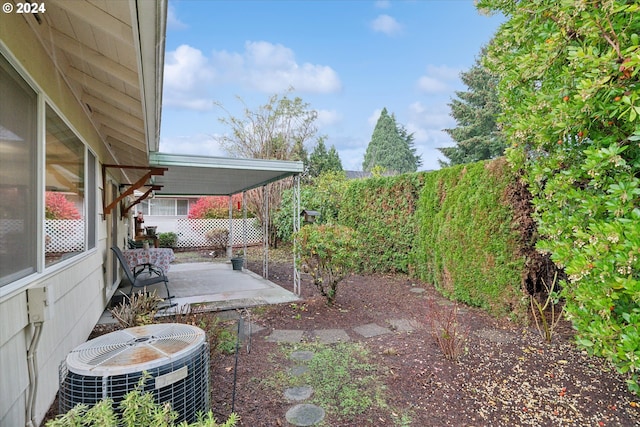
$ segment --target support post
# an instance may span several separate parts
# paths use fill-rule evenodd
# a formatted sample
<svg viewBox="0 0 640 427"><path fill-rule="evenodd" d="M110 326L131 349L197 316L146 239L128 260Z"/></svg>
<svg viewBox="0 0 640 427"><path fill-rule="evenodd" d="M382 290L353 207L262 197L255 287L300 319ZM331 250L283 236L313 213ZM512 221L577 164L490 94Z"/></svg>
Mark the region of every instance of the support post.
<svg viewBox="0 0 640 427"><path fill-rule="evenodd" d="M299 296L301 296L300 284L301 280L300 275L300 255L297 248L297 233L300 229L300 200L301 196L300 191L300 176L298 173L294 178L293 192L294 196L293 204L293 234L294 238L293 247L293 266L294 270L293 275L294 281L293 285L294 293Z"/></svg>
<svg viewBox="0 0 640 427"><path fill-rule="evenodd" d="M246 263L247 253L247 236L248 232L247 227L247 220L246 197L246 191L242 191L242 199L243 221L243 258L245 259L245 263Z"/></svg>
<svg viewBox="0 0 640 427"><path fill-rule="evenodd" d="M263 186L263 216L262 220L263 224L263 278L268 280L269 276L268 268L268 264L269 256L268 258L269 246L269 197L268 184Z"/></svg>
<svg viewBox="0 0 640 427"><path fill-rule="evenodd" d="M229 224L228 242L227 247L227 256L229 259L233 258L233 244L234 240L233 229L233 224L232 197L230 194L228 197L229 220L228 224Z"/></svg>

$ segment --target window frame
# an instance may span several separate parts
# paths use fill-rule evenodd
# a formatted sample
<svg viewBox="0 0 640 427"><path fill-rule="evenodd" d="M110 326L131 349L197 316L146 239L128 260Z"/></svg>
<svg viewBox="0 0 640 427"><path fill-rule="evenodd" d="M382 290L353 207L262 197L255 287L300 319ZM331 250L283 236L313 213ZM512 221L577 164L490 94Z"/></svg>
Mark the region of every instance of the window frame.
<svg viewBox="0 0 640 427"><path fill-rule="evenodd" d="M78 263L98 250L99 242L99 218L101 211L99 205L98 188L100 177L98 176L100 160L96 152L72 124L43 89L16 59L14 55L0 43L0 54L14 71L35 94L36 100L36 147L34 155L36 168L35 177L35 223L33 228L36 232L36 247L37 253L33 272L0 286L0 300L9 297L37 280L43 280L47 277L74 264ZM84 249L70 257L50 265L45 265L45 217L46 169L46 111L47 107L52 109L81 143L83 147L83 155L85 179L85 193L82 208L85 220L84 233ZM91 210L88 205L90 197L87 196L89 166L89 161L92 156L94 161L94 171L92 197L95 206L90 218ZM90 239L89 235L92 231L94 246L89 248Z"/></svg>

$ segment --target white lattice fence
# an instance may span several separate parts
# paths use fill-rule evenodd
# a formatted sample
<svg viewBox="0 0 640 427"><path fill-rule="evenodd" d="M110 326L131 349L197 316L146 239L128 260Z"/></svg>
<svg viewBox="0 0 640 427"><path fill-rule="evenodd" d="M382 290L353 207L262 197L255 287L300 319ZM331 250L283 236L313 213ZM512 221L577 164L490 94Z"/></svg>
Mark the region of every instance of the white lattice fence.
<svg viewBox="0 0 640 427"><path fill-rule="evenodd" d="M177 247L181 247L185 248L192 247L204 247L211 246L211 243L205 236L207 232L217 229L229 230L229 219L194 219L178 218L176 228L178 236ZM258 244L262 242L262 229L257 219L251 218L246 221L247 244ZM232 219L233 235L233 246L243 245L243 219Z"/></svg>
<svg viewBox="0 0 640 427"><path fill-rule="evenodd" d="M58 253L82 251L84 248L84 220L45 220L45 229L46 253Z"/></svg>

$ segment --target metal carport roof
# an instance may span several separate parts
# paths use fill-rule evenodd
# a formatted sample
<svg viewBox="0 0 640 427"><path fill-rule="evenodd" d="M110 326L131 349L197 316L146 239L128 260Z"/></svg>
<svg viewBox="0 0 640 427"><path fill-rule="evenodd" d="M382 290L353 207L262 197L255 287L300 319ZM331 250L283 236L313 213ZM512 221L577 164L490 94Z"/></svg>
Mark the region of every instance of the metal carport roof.
<svg viewBox="0 0 640 427"><path fill-rule="evenodd" d="M156 194L175 196L232 195L270 183L303 172L303 163L299 161L293 161L214 157L150 152L149 166L169 168L163 176L154 177L154 184L164 186Z"/></svg>

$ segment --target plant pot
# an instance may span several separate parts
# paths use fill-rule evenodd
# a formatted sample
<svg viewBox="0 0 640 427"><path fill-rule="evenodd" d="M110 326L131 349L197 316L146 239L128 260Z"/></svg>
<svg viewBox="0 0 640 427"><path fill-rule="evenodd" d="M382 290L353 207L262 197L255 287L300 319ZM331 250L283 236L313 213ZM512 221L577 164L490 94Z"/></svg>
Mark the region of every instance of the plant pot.
<svg viewBox="0 0 640 427"><path fill-rule="evenodd" d="M243 258L231 258L231 261L233 270L241 271L243 267Z"/></svg>

